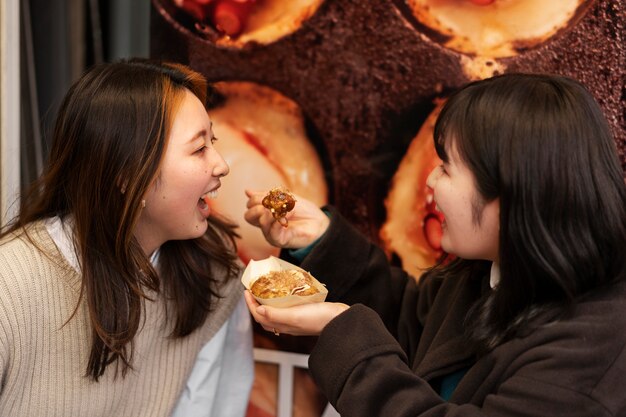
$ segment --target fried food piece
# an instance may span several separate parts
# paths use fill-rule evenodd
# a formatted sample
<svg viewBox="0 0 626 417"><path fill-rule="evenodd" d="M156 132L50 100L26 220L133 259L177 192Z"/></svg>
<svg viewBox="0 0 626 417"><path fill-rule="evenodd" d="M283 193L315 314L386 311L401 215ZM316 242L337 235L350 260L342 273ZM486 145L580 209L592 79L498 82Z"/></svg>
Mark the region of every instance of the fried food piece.
<svg viewBox="0 0 626 417"><path fill-rule="evenodd" d="M252 285L249 290L257 297L266 299L284 297L290 295L306 296L318 293L319 291L314 285L313 279L311 275L304 271L293 269L292 270L272 271L259 277Z"/></svg>
<svg viewBox="0 0 626 417"><path fill-rule="evenodd" d="M275 219L279 220L285 227L287 225L287 221L285 218L286 214L294 208L296 201L292 194L288 190L278 187L273 189L262 199L262 204L265 208L269 209Z"/></svg>

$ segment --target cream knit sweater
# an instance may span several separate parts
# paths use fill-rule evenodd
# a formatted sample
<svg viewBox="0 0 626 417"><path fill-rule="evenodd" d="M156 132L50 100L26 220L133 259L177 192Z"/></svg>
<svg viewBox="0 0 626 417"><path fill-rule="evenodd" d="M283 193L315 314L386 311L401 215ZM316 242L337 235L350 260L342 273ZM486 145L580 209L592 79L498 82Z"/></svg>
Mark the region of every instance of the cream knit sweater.
<svg viewBox="0 0 626 417"><path fill-rule="evenodd" d="M225 298L220 299L204 326L183 339L168 339L169 330L164 325L164 305L160 297L154 302L146 301L145 323L135 339L133 367L123 379L120 374L116 379L113 366L109 366L97 384L85 376L90 347L90 327L85 302L81 304L73 317L80 290L80 277L59 252L41 222L30 227L29 234L42 251L38 250L24 235L14 239L5 238L0 244L0 417L100 417L109 416L148 417L169 416L193 367L198 351L225 322L241 297L242 287L239 280L232 280L221 290Z"/></svg>

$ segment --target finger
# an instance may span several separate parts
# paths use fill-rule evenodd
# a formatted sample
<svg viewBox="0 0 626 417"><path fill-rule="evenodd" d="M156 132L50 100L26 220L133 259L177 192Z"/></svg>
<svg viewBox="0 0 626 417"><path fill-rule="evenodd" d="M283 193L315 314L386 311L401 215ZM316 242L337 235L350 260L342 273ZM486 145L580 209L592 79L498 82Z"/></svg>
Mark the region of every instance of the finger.
<svg viewBox="0 0 626 417"><path fill-rule="evenodd" d="M270 212L266 210L262 210L262 212L259 217L258 219L259 225L263 231L271 231L272 227L273 229L277 223L275 218L272 216Z"/></svg>
<svg viewBox="0 0 626 417"><path fill-rule="evenodd" d="M259 211L254 208L248 208L244 213L244 220L248 223L254 226L258 227L260 226L259 221L259 216L258 212Z"/></svg>
<svg viewBox="0 0 626 417"><path fill-rule="evenodd" d="M267 210L261 206L256 206L249 208L244 213L244 219L252 225L257 227L261 227L260 219L265 215Z"/></svg>
<svg viewBox="0 0 626 417"><path fill-rule="evenodd" d="M285 245L289 244L290 241L293 235L293 230L286 227L280 222L272 218L269 225L261 227L267 241L275 246L282 247Z"/></svg>
<svg viewBox="0 0 626 417"><path fill-rule="evenodd" d="M245 301L250 312L256 322L260 324L264 327L270 325L264 315L264 311L260 304L257 302L249 291L250 290L245 290L244 295Z"/></svg>
<svg viewBox="0 0 626 417"><path fill-rule="evenodd" d="M260 319L264 317L264 311L261 307L261 309L258 308L262 306L258 303L249 290L245 290L244 295L245 300L248 307L248 308L255 318L259 318Z"/></svg>
<svg viewBox="0 0 626 417"><path fill-rule="evenodd" d="M261 205L264 194L264 193L259 192L250 190L245 190L245 193L248 198L247 204L247 208L250 208L256 205Z"/></svg>
<svg viewBox="0 0 626 417"><path fill-rule="evenodd" d="M249 310L254 311L259 304L254 298L249 290L246 289L244 292L244 298Z"/></svg>
<svg viewBox="0 0 626 417"><path fill-rule="evenodd" d="M291 322L293 319L292 315L297 308L292 307L290 308L278 308L264 305L262 308L262 314L259 314L258 308L256 312L265 324L273 328L292 328Z"/></svg>
<svg viewBox="0 0 626 417"><path fill-rule="evenodd" d="M250 198L261 195L264 193L261 191L253 190L249 189L245 189L244 191L247 197Z"/></svg>
<svg viewBox="0 0 626 417"><path fill-rule="evenodd" d="M251 208L257 206L262 206L262 199L260 199L255 197L251 197L247 200L246 204L246 208Z"/></svg>
<svg viewBox="0 0 626 417"><path fill-rule="evenodd" d="M279 335L280 333L277 329L268 325L262 325L262 328L268 332L273 333L276 335Z"/></svg>

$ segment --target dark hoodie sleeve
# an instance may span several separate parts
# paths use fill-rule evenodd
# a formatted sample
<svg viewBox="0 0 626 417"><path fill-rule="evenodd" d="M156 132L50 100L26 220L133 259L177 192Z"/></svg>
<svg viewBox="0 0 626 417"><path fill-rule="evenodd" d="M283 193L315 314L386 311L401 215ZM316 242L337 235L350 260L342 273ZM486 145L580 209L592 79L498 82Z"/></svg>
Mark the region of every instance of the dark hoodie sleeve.
<svg viewBox="0 0 626 417"><path fill-rule="evenodd" d="M325 234L299 265L308 271L328 288L327 302L342 302L350 305L360 303L364 304L377 312L389 330L395 335L397 334L397 323L400 316L400 307L404 300L417 300L416 294L408 295L406 291L417 292L415 280L399 268L390 265L383 251L359 232L342 216L332 206L323 207L330 215L331 223ZM299 263L284 250L280 256L293 263Z"/></svg>

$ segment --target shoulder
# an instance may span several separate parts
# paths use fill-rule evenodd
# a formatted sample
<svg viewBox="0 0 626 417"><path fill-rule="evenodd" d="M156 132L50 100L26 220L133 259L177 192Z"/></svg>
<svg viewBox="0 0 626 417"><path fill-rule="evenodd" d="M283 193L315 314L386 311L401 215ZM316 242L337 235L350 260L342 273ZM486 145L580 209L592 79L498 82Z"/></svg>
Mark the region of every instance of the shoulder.
<svg viewBox="0 0 626 417"><path fill-rule="evenodd" d="M70 268L61 256L45 228L44 222L34 222L23 229L6 236L0 241L0 295L5 301L9 298L20 299L30 299L36 294L41 293L51 281L58 282L52 278L61 275L71 275L67 273Z"/></svg>
<svg viewBox="0 0 626 417"><path fill-rule="evenodd" d="M41 261L45 261L62 265L63 258L57 248L46 228L45 221L36 221L27 225L26 227L13 232L3 237L0 241L0 261L4 267L7 264L17 264L26 267L34 267L32 260Z"/></svg>
<svg viewBox="0 0 626 417"><path fill-rule="evenodd" d="M27 247L34 247L34 243L32 233L33 230L36 229L36 224L31 224L24 228L13 231L3 236L0 240L0 256L9 251L23 249Z"/></svg>
<svg viewBox="0 0 626 417"><path fill-rule="evenodd" d="M35 278L42 267L43 256L36 244L32 228L25 230L19 230L4 236L0 242L0 321L5 329L14 329L20 321L19 318L29 314L30 306L36 304L32 302L34 295L41 292Z"/></svg>
<svg viewBox="0 0 626 417"><path fill-rule="evenodd" d="M27 229L21 229L11 233L2 238L0 242L0 277L9 277L13 275L21 275L32 271L32 269L37 267L38 261L43 255L42 249L40 246L40 241L39 230L34 225L30 225Z"/></svg>
<svg viewBox="0 0 626 417"><path fill-rule="evenodd" d="M495 350L512 358L510 365L519 376L578 391L603 403L610 400L609 396L618 395L616 391L618 385L621 390L626 382L626 376L623 371L626 367L626 314L626 283L618 283L586 297L579 302L572 314L559 320L541 326L525 337L506 343Z"/></svg>
<svg viewBox="0 0 626 417"><path fill-rule="evenodd" d="M611 351L615 352L623 347L626 343L626 313L626 282L621 282L602 289L579 300L571 313L559 319L540 326L521 340L526 340L539 346L553 346L558 345L569 348L569 350L583 354L592 351L599 353L603 351L607 354Z"/></svg>

